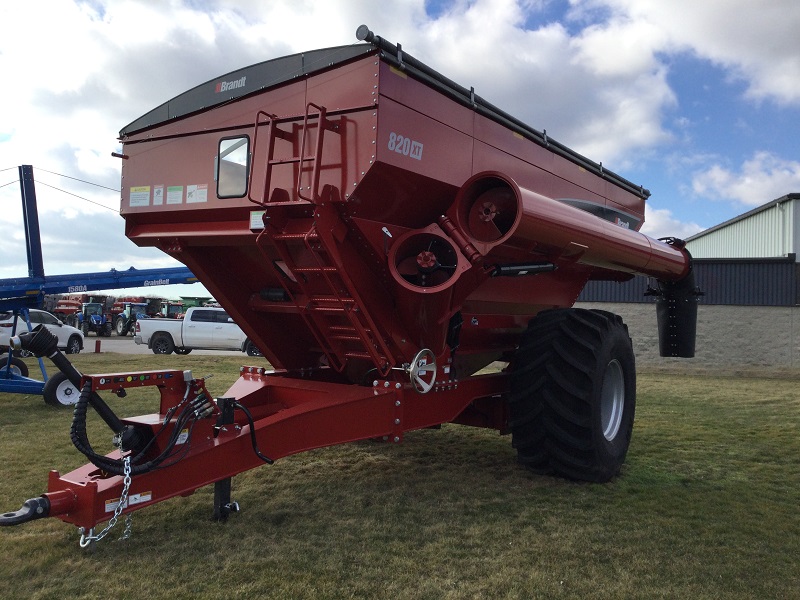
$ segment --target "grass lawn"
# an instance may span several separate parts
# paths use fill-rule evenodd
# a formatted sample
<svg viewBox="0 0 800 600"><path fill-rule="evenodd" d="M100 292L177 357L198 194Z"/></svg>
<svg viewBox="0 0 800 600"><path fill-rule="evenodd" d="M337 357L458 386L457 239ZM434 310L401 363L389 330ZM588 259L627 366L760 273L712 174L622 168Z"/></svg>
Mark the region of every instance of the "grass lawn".
<svg viewBox="0 0 800 600"><path fill-rule="evenodd" d="M403 445L361 442L293 456L233 478L233 496L243 508L225 524L211 523L212 487L134 513L132 539L117 542L122 523L90 553L79 549L77 529L54 518L0 530L0 598L333 598L522 598L800 598L800 374L755 372L748 374L644 371L639 374L637 415L632 444L621 477L606 485L581 484L530 474L516 464L510 439L494 432L452 425L407 434ZM38 396L0 394L0 510L17 510L24 500L44 492L49 469L65 472L86 462L69 441L70 410L48 408ZM238 366L248 357L81 355L73 361L82 372L95 373L162 368L192 368L196 375L215 374L207 384L213 395L221 396L238 375ZM123 416L152 412L158 404L155 396L130 394L127 399L105 398Z"/></svg>

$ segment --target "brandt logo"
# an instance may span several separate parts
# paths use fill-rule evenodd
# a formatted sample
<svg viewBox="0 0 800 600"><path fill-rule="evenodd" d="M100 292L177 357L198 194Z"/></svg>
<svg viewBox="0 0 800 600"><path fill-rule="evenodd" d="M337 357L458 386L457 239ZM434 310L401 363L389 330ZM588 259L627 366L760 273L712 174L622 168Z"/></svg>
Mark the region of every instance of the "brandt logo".
<svg viewBox="0 0 800 600"><path fill-rule="evenodd" d="M246 76L242 76L239 80L216 82L215 93L219 93L236 89L245 87L246 83Z"/></svg>

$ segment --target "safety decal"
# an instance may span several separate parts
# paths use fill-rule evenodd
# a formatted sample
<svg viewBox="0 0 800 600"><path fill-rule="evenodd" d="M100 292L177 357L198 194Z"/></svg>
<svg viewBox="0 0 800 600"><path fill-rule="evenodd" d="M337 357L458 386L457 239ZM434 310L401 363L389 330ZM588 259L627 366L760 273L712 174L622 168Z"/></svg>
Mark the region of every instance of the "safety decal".
<svg viewBox="0 0 800 600"><path fill-rule="evenodd" d="M182 430L177 439L176 444L176 445L180 445L186 443L189 437L189 432L188 428Z"/></svg>
<svg viewBox="0 0 800 600"><path fill-rule="evenodd" d="M155 206L163 204L164 200L164 185L156 185L153 189L153 205Z"/></svg>
<svg viewBox="0 0 800 600"><path fill-rule="evenodd" d="M141 503L149 502L152 501L152 491L147 491L134 494L130 494L126 504L123 508ZM105 500L105 513L114 512L119 504L120 498Z"/></svg>
<svg viewBox="0 0 800 600"><path fill-rule="evenodd" d="M150 202L150 186L139 186L130 188L129 203L130 207L148 206Z"/></svg>
<svg viewBox="0 0 800 600"><path fill-rule="evenodd" d="M167 191L167 204L181 204L183 201L183 186L168 186Z"/></svg>
<svg viewBox="0 0 800 600"><path fill-rule="evenodd" d="M207 202L208 184L200 184L198 185L187 185L187 203L194 203Z"/></svg>
<svg viewBox="0 0 800 600"><path fill-rule="evenodd" d="M249 226L250 230L260 230L264 229L263 217L266 211L250 211L250 219Z"/></svg>

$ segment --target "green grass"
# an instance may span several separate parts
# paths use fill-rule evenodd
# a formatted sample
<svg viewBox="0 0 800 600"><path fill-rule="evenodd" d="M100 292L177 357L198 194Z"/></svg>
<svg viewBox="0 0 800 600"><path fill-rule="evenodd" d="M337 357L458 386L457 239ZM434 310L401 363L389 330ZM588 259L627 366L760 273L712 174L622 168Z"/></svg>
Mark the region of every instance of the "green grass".
<svg viewBox="0 0 800 600"><path fill-rule="evenodd" d="M798 375L641 372L634 438L621 477L606 485L588 485L532 475L517 465L509 439L494 432L456 426L408 433L402 446L362 442L297 455L235 477L233 495L243 508L225 524L211 523L212 488L204 488L188 498L174 499L133 514L133 538L121 543L115 530L90 553L78 549L76 528L52 518L0 531L0 598L433 598L800 598L800 379ZM71 411L48 408L40 397L0 394L0 510L16 510L23 500L44 491L48 469L66 471L86 462L68 440ZM76 357L78 369L94 373L166 367L192 368L196 375L216 375L208 382L211 393L221 396L236 378L242 358L86 355ZM125 400L107 399L123 415L153 411L155 397L131 394Z"/></svg>

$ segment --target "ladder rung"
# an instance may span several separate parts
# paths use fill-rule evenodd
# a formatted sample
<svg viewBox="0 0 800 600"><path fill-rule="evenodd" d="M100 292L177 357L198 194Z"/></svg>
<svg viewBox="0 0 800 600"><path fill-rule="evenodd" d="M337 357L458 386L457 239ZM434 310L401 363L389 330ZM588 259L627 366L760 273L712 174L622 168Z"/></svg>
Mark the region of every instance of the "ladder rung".
<svg viewBox="0 0 800 600"><path fill-rule="evenodd" d="M349 326L332 325L328 328L331 333L336 334L347 336L358 336L360 340L359 332L353 327ZM372 330L368 328L363 328L364 334L371 336L372 334Z"/></svg>
<svg viewBox="0 0 800 600"><path fill-rule="evenodd" d="M299 157L295 156L290 158L280 159L272 159L268 161L269 165L291 164L298 163L304 161L311 161L316 158L312 156L306 157Z"/></svg>
<svg viewBox="0 0 800 600"><path fill-rule="evenodd" d="M309 298L309 303L325 303L338 304L343 303L350 304L354 303L354 299L350 297L326 296L313 296Z"/></svg>
<svg viewBox="0 0 800 600"><path fill-rule="evenodd" d="M361 337L357 335L334 334L330 336L332 340L333 339L341 341L346 341L357 342L361 343L362 341Z"/></svg>
<svg viewBox="0 0 800 600"><path fill-rule="evenodd" d="M273 237L274 240L283 241L300 240L304 240L306 239L315 241L319 239L319 234L315 231L310 233L309 232L297 233L285 233L275 234Z"/></svg>
<svg viewBox="0 0 800 600"><path fill-rule="evenodd" d="M296 267L291 269L295 273L314 273L325 272L334 273L338 272L338 268L331 266L324 267Z"/></svg>
<svg viewBox="0 0 800 600"><path fill-rule="evenodd" d="M328 307L309 307L308 310L325 313L344 313L345 309L341 307L335 307L332 306Z"/></svg>
<svg viewBox="0 0 800 600"><path fill-rule="evenodd" d="M349 351L350 352L345 352L345 356L348 358L372 359L372 357L369 353L365 352L361 352Z"/></svg>

